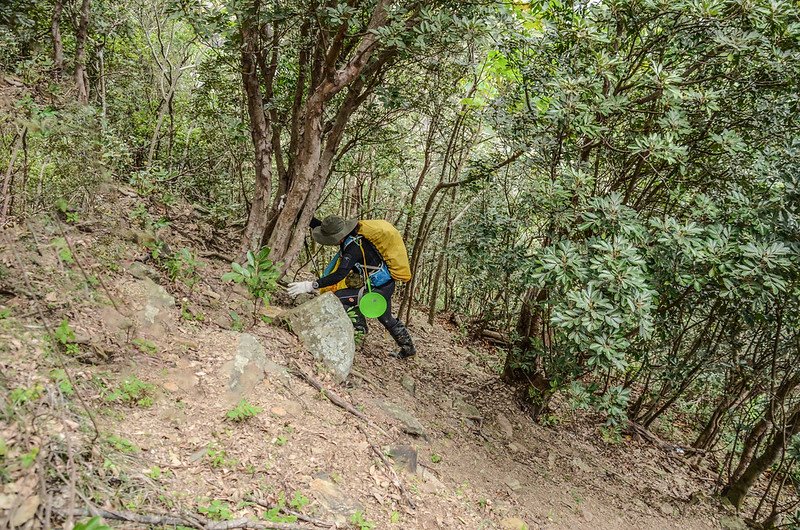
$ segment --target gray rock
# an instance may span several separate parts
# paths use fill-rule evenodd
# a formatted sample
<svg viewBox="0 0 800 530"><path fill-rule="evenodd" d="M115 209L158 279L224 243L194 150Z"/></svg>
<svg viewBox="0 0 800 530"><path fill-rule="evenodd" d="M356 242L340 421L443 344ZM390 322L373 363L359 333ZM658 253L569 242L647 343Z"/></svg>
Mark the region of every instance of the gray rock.
<svg viewBox="0 0 800 530"><path fill-rule="evenodd" d="M265 359L264 369L269 379L276 379L281 381L285 383L289 381L291 377L290 373L287 367L273 361L269 359Z"/></svg>
<svg viewBox="0 0 800 530"><path fill-rule="evenodd" d="M722 528L726 530L748 530L749 527L747 525L740 517L733 515L728 515L720 518L719 523Z"/></svg>
<svg viewBox="0 0 800 530"><path fill-rule="evenodd" d="M142 282L145 298L145 304L143 309L141 315L145 323L153 325L162 318L165 312L175 307L175 300L162 286L157 284L147 277Z"/></svg>
<svg viewBox="0 0 800 530"><path fill-rule="evenodd" d="M468 419L480 421L484 418L483 417L479 410L473 405L465 402L461 397L456 397L453 401L453 408L462 416Z"/></svg>
<svg viewBox="0 0 800 530"><path fill-rule="evenodd" d="M513 438L513 427L511 423L507 417L501 413L497 413L496 418L496 422L500 432L505 439L509 440Z"/></svg>
<svg viewBox="0 0 800 530"><path fill-rule="evenodd" d="M355 344L352 324L341 303L333 293L328 292L302 305L281 314L280 319L288 323L291 329L298 337L317 360L320 360L333 371L335 378L340 382L345 380L350 373L355 353Z"/></svg>
<svg viewBox="0 0 800 530"><path fill-rule="evenodd" d="M158 278L158 273L152 268L140 262L134 262L129 265L127 269L130 274L135 278L143 280L149 278L154 280Z"/></svg>
<svg viewBox="0 0 800 530"><path fill-rule="evenodd" d="M228 389L235 397L239 397L249 392L260 382L264 379L267 362L265 350L256 337L248 333L237 333L239 340L235 357L228 366L230 373Z"/></svg>
<svg viewBox="0 0 800 530"><path fill-rule="evenodd" d="M447 486L441 481L438 478L434 473L423 466L418 467L417 475L422 479L419 485L420 490L426 493L433 494L440 494L447 491Z"/></svg>
<svg viewBox="0 0 800 530"><path fill-rule="evenodd" d="M397 404L387 401L378 401L377 403L379 407L391 416L402 423L401 429L402 431L413 435L427 437L424 427L415 417Z"/></svg>
<svg viewBox="0 0 800 530"><path fill-rule="evenodd" d="M529 528L526 522L522 519L515 517L509 517L511 518L506 518L501 521L500 525L503 530L528 530Z"/></svg>
<svg viewBox="0 0 800 530"><path fill-rule="evenodd" d="M591 466L587 464L579 457L575 457L572 461L572 465L583 472L590 473L594 472L594 470Z"/></svg>
<svg viewBox="0 0 800 530"><path fill-rule="evenodd" d="M326 475L321 475L312 480L309 486L312 495L330 514L336 523L342 524L346 524L349 517L355 512L363 509L358 502L348 497L337 484L332 481Z"/></svg>
<svg viewBox="0 0 800 530"><path fill-rule="evenodd" d="M404 445L397 445L389 447L388 455L410 472L415 473L417 469L418 452L412 447Z"/></svg>
<svg viewBox="0 0 800 530"><path fill-rule="evenodd" d="M506 477L504 482L509 489L513 492L520 492L523 488L522 484L516 479L512 477Z"/></svg>
<svg viewBox="0 0 800 530"><path fill-rule="evenodd" d="M413 396L415 396L416 388L416 382L414 378L406 373L401 380L401 384L405 390L409 392Z"/></svg>

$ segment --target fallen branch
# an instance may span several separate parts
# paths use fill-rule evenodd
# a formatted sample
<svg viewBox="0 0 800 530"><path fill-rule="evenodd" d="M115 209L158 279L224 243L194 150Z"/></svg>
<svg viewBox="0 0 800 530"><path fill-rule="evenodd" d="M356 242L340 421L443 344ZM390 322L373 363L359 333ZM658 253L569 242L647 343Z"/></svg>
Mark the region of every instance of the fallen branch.
<svg viewBox="0 0 800 530"><path fill-rule="evenodd" d="M480 337L486 340L491 343L502 346L507 346L510 344L510 340L503 334L495 331L489 330L481 330L479 333Z"/></svg>
<svg viewBox="0 0 800 530"><path fill-rule="evenodd" d="M222 253L213 251L207 252L200 252L198 256L205 258L211 258L220 260L229 263L236 261L232 257Z"/></svg>
<svg viewBox="0 0 800 530"><path fill-rule="evenodd" d="M177 525L205 530L222 530L243 529L266 530L316 530L312 527L290 523L264 522L243 518L226 521L215 522L198 517L189 518L172 515L140 514L130 512L106 510L93 506L91 510L70 510L60 512L65 516L70 515L80 517L86 517L98 515L107 519L141 523L151 525L166 525L177 526Z"/></svg>
<svg viewBox="0 0 800 530"><path fill-rule="evenodd" d="M666 442L643 426L629 420L629 431L640 436L661 449L667 453L680 455L699 454L701 455L706 453L706 451L687 446L677 445Z"/></svg>
<svg viewBox="0 0 800 530"><path fill-rule="evenodd" d="M368 443L373 451L380 459L390 473L390 477L394 485L399 491L406 502L411 509L416 509L416 505L397 474L393 467L379 447L372 443L367 433L359 425L359 429L363 433Z"/></svg>
<svg viewBox="0 0 800 530"><path fill-rule="evenodd" d="M304 372L298 363L295 360L293 373L304 380L321 393L329 400L336 405L365 422L369 425L377 430L382 434L387 435L388 433L361 412L348 403L336 393L323 387L321 383L312 376Z"/></svg>

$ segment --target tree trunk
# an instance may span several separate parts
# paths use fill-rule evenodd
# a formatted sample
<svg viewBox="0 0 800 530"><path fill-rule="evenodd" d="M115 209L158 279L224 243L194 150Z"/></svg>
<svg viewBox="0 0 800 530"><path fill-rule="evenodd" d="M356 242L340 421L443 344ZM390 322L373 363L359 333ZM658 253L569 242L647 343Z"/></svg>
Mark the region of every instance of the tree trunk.
<svg viewBox="0 0 800 530"><path fill-rule="evenodd" d="M516 327L516 333L519 337L516 350L523 352L530 351L538 337L542 336L543 328L542 314L538 305L547 298L546 290L531 288L524 294ZM515 349L511 349L508 353L505 361L502 379L508 383L518 382L526 379L524 370L519 367L519 356L514 353Z"/></svg>
<svg viewBox="0 0 800 530"><path fill-rule="evenodd" d="M106 131L107 123L107 107L105 70L104 51L104 44L97 51L98 56L99 76L99 92L101 104L101 126L104 133Z"/></svg>
<svg viewBox="0 0 800 530"><path fill-rule="evenodd" d="M241 245L242 253L260 248L267 221L267 213L271 192L271 163L272 147L270 135L271 131L264 109L260 89L256 55L258 47L258 27L254 25L250 15L246 15L241 24L242 49L241 56L241 74L246 96L248 113L250 121L250 129L255 158L255 188L248 219Z"/></svg>
<svg viewBox="0 0 800 530"><path fill-rule="evenodd" d="M88 76L86 70L86 45L88 38L88 30L90 7L90 0L82 0L77 29L76 42L75 71L75 81L77 89L77 98L79 103L84 104L88 104L89 94L89 85Z"/></svg>
<svg viewBox="0 0 800 530"><path fill-rule="evenodd" d="M747 394L747 386L740 380L734 388L728 388L712 413L704 428L692 445L693 448L701 450L707 450L711 448L716 441L724 417L727 412L741 403Z"/></svg>
<svg viewBox="0 0 800 530"><path fill-rule="evenodd" d="M761 454L750 463L736 480L730 482L722 492L736 508L740 508L748 492L757 478L773 464L791 439L800 429L800 411L795 410L790 417L783 429L775 429L774 433L770 442Z"/></svg>
<svg viewBox="0 0 800 530"><path fill-rule="evenodd" d="M426 139L423 164L414 187L410 198L405 205L406 215L403 232L403 239L407 242L410 231L414 214L414 209L418 195L422 188L425 179L431 166L431 158L435 129L438 124L438 113L433 116L429 125L428 132Z"/></svg>
<svg viewBox="0 0 800 530"><path fill-rule="evenodd" d="M51 22L51 32L53 43L53 57L55 78L60 80L64 65L64 60L63 43L60 28L60 21L63 8L63 0L55 0Z"/></svg>
<svg viewBox="0 0 800 530"><path fill-rule="evenodd" d="M290 187L287 191L282 208L278 213L268 239L268 245L271 249L273 260L282 262L282 271L286 271L299 252L306 235L306 228L309 224L324 184L315 178L318 172L321 155L322 131L321 121L322 117L322 101L311 101L306 107L303 136L299 146ZM267 215L263 215L265 222Z"/></svg>
<svg viewBox="0 0 800 530"><path fill-rule="evenodd" d="M0 207L0 226L4 225L11 210L11 206L13 195L14 166L20 149L24 141L24 138L27 133L27 128L24 127L22 131L17 137L17 141L14 142L8 166L3 183L2 190L2 207Z"/></svg>
<svg viewBox="0 0 800 530"><path fill-rule="evenodd" d="M380 57L374 58L378 40L374 30L385 25L388 21L387 0L378 0L365 32L349 61L337 69L343 57L343 42L347 33L347 23L343 24L328 46L326 40L318 39L312 54L304 59L311 59L312 65L307 96L304 103L293 107L291 141L291 167L287 168L286 191L285 196L276 197L276 211L269 212L265 209L256 209L256 201L253 202L248 228L263 227L261 241L266 240L271 250L271 259L281 263L281 271L285 272L293 263L302 249L307 227L316 209L349 118L375 86L383 67L395 51L387 50ZM329 127L323 128L323 118L327 102L346 87L348 92ZM301 101L304 87L298 86L295 103ZM245 235L252 235L253 231L247 231Z"/></svg>

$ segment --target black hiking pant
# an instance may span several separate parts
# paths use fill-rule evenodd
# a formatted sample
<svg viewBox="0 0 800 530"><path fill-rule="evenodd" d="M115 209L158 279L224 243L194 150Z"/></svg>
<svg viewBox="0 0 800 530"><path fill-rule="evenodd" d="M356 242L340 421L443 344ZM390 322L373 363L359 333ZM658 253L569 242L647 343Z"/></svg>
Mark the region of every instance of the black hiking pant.
<svg viewBox="0 0 800 530"><path fill-rule="evenodd" d="M383 315L378 318L379 322L388 330L394 328L398 321L392 314L391 305L391 301L395 288L395 280L392 279L385 284L379 287L373 287L372 290L381 294L387 300L387 308ZM360 316L360 311L358 311L358 298L360 289L354 288L347 288L336 291L335 294L340 300L347 311L354 307L356 311Z"/></svg>

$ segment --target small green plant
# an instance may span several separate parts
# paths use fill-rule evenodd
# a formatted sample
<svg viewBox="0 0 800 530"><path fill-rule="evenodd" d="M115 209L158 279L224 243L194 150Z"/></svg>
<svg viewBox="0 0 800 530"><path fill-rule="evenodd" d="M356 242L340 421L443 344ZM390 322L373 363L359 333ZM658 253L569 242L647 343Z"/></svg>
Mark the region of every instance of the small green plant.
<svg viewBox="0 0 800 530"><path fill-rule="evenodd" d="M189 248L183 248L170 256L164 263L169 278L173 281L181 281L189 287L192 288L199 279L197 269L200 264L197 260L196 256Z"/></svg>
<svg viewBox="0 0 800 530"><path fill-rule="evenodd" d="M75 224L79 222L79 218L78 213L72 209L69 204L65 199L61 198L55 202L56 209L63 214L67 223L71 224Z"/></svg>
<svg viewBox="0 0 800 530"><path fill-rule="evenodd" d="M361 511L356 511L351 515L350 522L351 524L360 530L371 530L375 527L375 523L366 519L364 513Z"/></svg>
<svg viewBox="0 0 800 530"><path fill-rule="evenodd" d="M442 461L442 457L439 455L435 453L431 455L430 459L432 463L438 463Z"/></svg>
<svg viewBox="0 0 800 530"><path fill-rule="evenodd" d="M231 330L241 332L244 328L244 324L239 315L234 311L230 309L229 313L231 320Z"/></svg>
<svg viewBox="0 0 800 530"><path fill-rule="evenodd" d="M186 321L190 322L192 321L203 322L205 319L205 315L201 312L196 312L192 311L188 305L182 302L181 309L181 318Z"/></svg>
<svg viewBox="0 0 800 530"><path fill-rule="evenodd" d="M113 530L103 522L102 517L96 516L86 521L82 521L75 524L72 530Z"/></svg>
<svg viewBox="0 0 800 530"><path fill-rule="evenodd" d="M130 454L138 452L139 448L132 442L124 438L120 437L116 435L109 435L106 439L107 443L116 450L123 453Z"/></svg>
<svg viewBox="0 0 800 530"><path fill-rule="evenodd" d="M148 477L154 480L160 480L160 477L161 479L163 473L160 467L155 465L150 468L146 474Z"/></svg>
<svg viewBox="0 0 800 530"><path fill-rule="evenodd" d="M357 347L358 346L363 343L366 335L363 331L354 328L354 341ZM358 320L358 318L355 307L352 307L347 310L347 314L351 322L355 325Z"/></svg>
<svg viewBox="0 0 800 530"><path fill-rule="evenodd" d="M277 281L280 276L279 266L269 259L270 247L264 247L255 254L248 250L246 257L246 262L242 265L238 263L231 263L231 271L223 275L221 279L244 285L255 301L253 316L255 320L260 304L269 304L271 295L277 288Z"/></svg>
<svg viewBox="0 0 800 530"><path fill-rule="evenodd" d="M234 518L228 503L215 499L210 501L208 505L202 505L198 506L197 511L212 520L229 520Z"/></svg>
<svg viewBox="0 0 800 530"><path fill-rule="evenodd" d="M310 500L304 495L299 491L295 491L293 498L289 502L289 506L298 512L303 510L303 508L309 504Z"/></svg>
<svg viewBox="0 0 800 530"><path fill-rule="evenodd" d="M1 309L0 310L0 320L8 319L11 315L12 313L10 308L3 308Z"/></svg>
<svg viewBox="0 0 800 530"><path fill-rule="evenodd" d="M148 223L151 217L144 204L140 203L132 210L131 210L129 215L132 222L136 221L140 228L147 228Z"/></svg>
<svg viewBox="0 0 800 530"><path fill-rule="evenodd" d="M24 405L26 403L38 399L43 394L44 388L41 384L38 383L30 387L19 387L12 390L9 396L12 406Z"/></svg>
<svg viewBox="0 0 800 530"><path fill-rule="evenodd" d="M34 447L29 451L20 456L20 462L23 468L24 469L28 469L33 466L40 451L39 447Z"/></svg>
<svg viewBox="0 0 800 530"><path fill-rule="evenodd" d="M227 458L227 452L223 449L217 449L210 445L207 450L206 455L209 459L210 464L212 468L230 468L235 467L237 463L236 459L232 459Z"/></svg>
<svg viewBox="0 0 800 530"><path fill-rule="evenodd" d="M392 511L390 518L390 522L394 524L396 524L400 522L400 517L401 517L399 512L395 510L396 511Z"/></svg>
<svg viewBox="0 0 800 530"><path fill-rule="evenodd" d="M285 515L280 512L286 507L285 493L280 492L276 505L269 510L262 513L261 518L270 522L281 523L292 523L297 521L297 516L291 515ZM294 496L298 496L296 492Z"/></svg>
<svg viewBox="0 0 800 530"><path fill-rule="evenodd" d="M70 265L75 263L74 257L65 238L59 237L52 240L51 244L55 249L60 260L64 263Z"/></svg>
<svg viewBox="0 0 800 530"><path fill-rule="evenodd" d="M539 421L540 425L547 427L554 427L560 425L561 419L555 414L544 414L540 416Z"/></svg>
<svg viewBox="0 0 800 530"><path fill-rule="evenodd" d="M251 404L242 398L235 408L227 412L226 417L231 420L238 423L243 422L253 417L262 412L261 408Z"/></svg>
<svg viewBox="0 0 800 530"><path fill-rule="evenodd" d="M0 484L4 484L10 480L10 472L8 467L6 464L6 458L8 454L8 448L7 443L4 438L0 438Z"/></svg>
<svg viewBox="0 0 800 530"><path fill-rule="evenodd" d="M160 240L147 241L149 242L144 243L144 247L148 250L152 259L158 262L165 249L165 243Z"/></svg>
<svg viewBox="0 0 800 530"><path fill-rule="evenodd" d="M280 435L275 438L274 444L278 446L285 446L288 442L288 437L281 435Z"/></svg>
<svg viewBox="0 0 800 530"><path fill-rule="evenodd" d="M80 353L78 345L76 342L76 336L68 321L64 318L53 333L53 337L57 345L68 355L76 355Z"/></svg>
<svg viewBox="0 0 800 530"><path fill-rule="evenodd" d="M143 408L148 408L153 405L153 398L155 390L154 385L144 382L139 379L135 375L131 375L120 383L119 387L105 397L106 401L113 402L120 402L128 404L134 404Z"/></svg>
<svg viewBox="0 0 800 530"><path fill-rule="evenodd" d="M64 369L57 368L50 371L50 377L57 385L59 389L63 395L68 397L74 395L74 389Z"/></svg>
<svg viewBox="0 0 800 530"><path fill-rule="evenodd" d="M130 220L135 223L141 228L147 231L151 231L153 232L159 229L169 226L169 221L163 217L156 219L153 218L147 210L144 204L140 204L130 212Z"/></svg>
<svg viewBox="0 0 800 530"><path fill-rule="evenodd" d="M622 436L621 431L619 426L603 426L599 428L601 437L604 442L610 445L614 445L618 444L622 442Z"/></svg>
<svg viewBox="0 0 800 530"><path fill-rule="evenodd" d="M365 340L366 334L362 331L358 330L354 330L354 341L356 346L360 346L363 342Z"/></svg>
<svg viewBox="0 0 800 530"><path fill-rule="evenodd" d="M138 338L134 338L131 342L138 350L149 355L156 355L158 352L158 348L153 342L146 339Z"/></svg>

